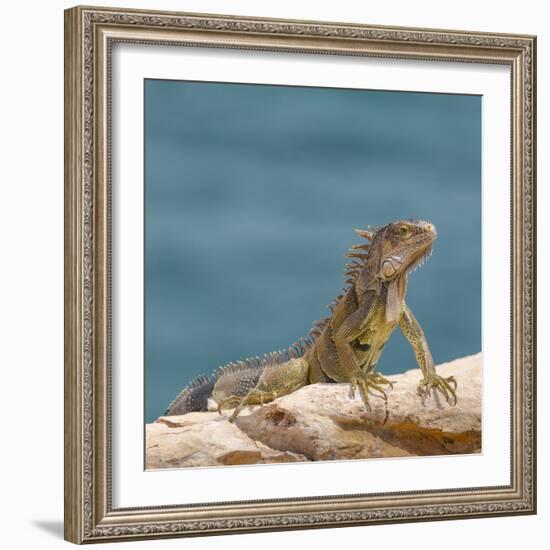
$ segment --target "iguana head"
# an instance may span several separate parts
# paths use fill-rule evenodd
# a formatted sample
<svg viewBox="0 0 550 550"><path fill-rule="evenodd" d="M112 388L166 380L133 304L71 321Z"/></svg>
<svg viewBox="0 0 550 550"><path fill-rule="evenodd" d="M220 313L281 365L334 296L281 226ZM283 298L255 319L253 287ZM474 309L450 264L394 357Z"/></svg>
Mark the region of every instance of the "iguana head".
<svg viewBox="0 0 550 550"><path fill-rule="evenodd" d="M396 221L379 228L366 231L362 230L356 230L358 234L370 241L368 245L356 245L347 255L351 257L358 258L359 262L348 264L348 275L352 276L356 290L360 293L365 292L370 289L374 289L386 301L386 322L397 322L401 311L407 285L407 274L423 263L430 254L437 234L434 225L426 221L409 219Z"/></svg>
<svg viewBox="0 0 550 550"><path fill-rule="evenodd" d="M402 275L406 274L415 269L420 265L431 255L432 247L436 237L436 229L432 223L422 220L407 219L396 221L376 229L362 230L356 229L357 233L371 242L366 245L356 245L349 251L348 256L362 259L369 273L382 282L387 282L398 278Z"/></svg>
<svg viewBox="0 0 550 550"><path fill-rule="evenodd" d="M346 254L352 258L358 258L347 266L348 282L355 284L356 290L360 293L375 289L379 295L384 295L386 302L386 319L394 321L398 318L406 291L408 273L423 263L430 254L437 234L434 225L426 221L409 219L396 221L376 229L362 230L355 230L358 234L370 241L368 244L356 245Z"/></svg>
<svg viewBox="0 0 550 550"><path fill-rule="evenodd" d="M424 262L431 253L433 244L436 237L436 230L433 224L426 221L409 219L397 221L382 227L373 236L371 251L378 249L377 268L376 277L383 282L392 280L415 269Z"/></svg>

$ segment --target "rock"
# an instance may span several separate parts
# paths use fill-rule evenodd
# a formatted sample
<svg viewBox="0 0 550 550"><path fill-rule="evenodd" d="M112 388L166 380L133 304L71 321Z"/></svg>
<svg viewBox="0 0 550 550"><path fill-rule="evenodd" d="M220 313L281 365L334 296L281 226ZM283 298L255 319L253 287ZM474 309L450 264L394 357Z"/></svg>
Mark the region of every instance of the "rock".
<svg viewBox="0 0 550 550"><path fill-rule="evenodd" d="M153 423L146 426L146 469L177 468L195 466L236 465L249 464L306 461L306 457L290 452L275 450L268 447L260 442L256 442L238 428L216 413L206 412L202 413L190 413L179 416L161 417Z"/></svg>
<svg viewBox="0 0 550 550"><path fill-rule="evenodd" d="M227 422L230 411L223 417L214 412L190 413L182 416L160 417L155 423L147 425L147 468L174 468L178 467L349 459L476 453L481 451L481 371L482 353L437 366L437 372L443 376L454 376L458 383L458 403L453 408L437 395L422 401L416 393L421 374L418 368L389 378L394 384L394 389L388 392L387 408L382 399L374 395L370 398L371 410L367 410L358 395L351 400L349 384L320 384L310 385L261 407L252 407L242 412L234 424Z"/></svg>

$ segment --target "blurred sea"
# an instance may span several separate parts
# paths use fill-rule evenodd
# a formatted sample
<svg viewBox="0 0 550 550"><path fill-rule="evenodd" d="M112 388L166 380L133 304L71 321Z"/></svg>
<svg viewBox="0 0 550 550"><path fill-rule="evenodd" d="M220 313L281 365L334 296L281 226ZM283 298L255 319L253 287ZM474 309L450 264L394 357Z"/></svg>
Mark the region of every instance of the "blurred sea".
<svg viewBox="0 0 550 550"><path fill-rule="evenodd" d="M359 239L352 229L384 224L399 218L423 218L436 224L438 235L432 259L410 277L407 301L425 330L436 364L481 350L481 96L147 80L145 87L146 222L145 257L146 422L154 420L190 379L228 362L286 347L307 333L315 320L328 314L327 306L344 285L344 252ZM389 374L417 367L412 350L399 331L395 332L380 361L379 370Z"/></svg>

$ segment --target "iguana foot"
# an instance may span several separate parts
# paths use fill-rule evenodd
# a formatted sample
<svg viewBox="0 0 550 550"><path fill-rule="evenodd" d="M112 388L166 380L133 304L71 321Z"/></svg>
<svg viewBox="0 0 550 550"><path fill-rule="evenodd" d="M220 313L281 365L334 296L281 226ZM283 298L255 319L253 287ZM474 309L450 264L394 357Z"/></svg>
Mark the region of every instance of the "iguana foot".
<svg viewBox="0 0 550 550"><path fill-rule="evenodd" d="M374 382L379 385L386 385L390 388L388 389L393 389L394 386L392 382L388 379L379 373L377 372L371 372L370 375Z"/></svg>
<svg viewBox="0 0 550 550"><path fill-rule="evenodd" d="M369 394L369 390L377 392L384 400L387 404L387 394L383 386L389 386L389 390L393 388L393 384L387 379L379 373L372 372L370 373L362 373L360 376L352 377L350 381L351 385L351 395L353 399L355 396L355 390L358 388L363 401L370 411Z"/></svg>
<svg viewBox="0 0 550 550"><path fill-rule="evenodd" d="M424 399L430 395L430 389L438 390L442 393L447 402L452 406L457 405L457 398L456 393L457 383L454 377L452 376L445 378L435 373L428 373L421 381L418 387L417 393Z"/></svg>
<svg viewBox="0 0 550 550"><path fill-rule="evenodd" d="M253 389L244 397L239 401L231 416L228 418L229 422L234 422L237 417L243 408L249 405L258 405L262 406L266 403L272 401L277 398L277 392L268 392L256 389Z"/></svg>
<svg viewBox="0 0 550 550"><path fill-rule="evenodd" d="M217 409L219 414L221 415L224 413L222 412L224 408L233 408L239 405L241 398L237 396L233 395L232 395L224 399L218 403L218 407Z"/></svg>

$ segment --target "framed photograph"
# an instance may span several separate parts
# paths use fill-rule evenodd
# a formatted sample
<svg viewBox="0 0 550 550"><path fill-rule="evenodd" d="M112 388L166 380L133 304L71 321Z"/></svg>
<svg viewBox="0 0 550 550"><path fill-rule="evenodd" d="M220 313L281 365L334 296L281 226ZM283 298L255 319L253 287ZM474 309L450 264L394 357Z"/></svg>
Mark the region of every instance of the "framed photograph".
<svg viewBox="0 0 550 550"><path fill-rule="evenodd" d="M75 6L65 12L65 539L76 543L527 514L536 512L535 415L535 221L535 36L529 36Z"/></svg>

